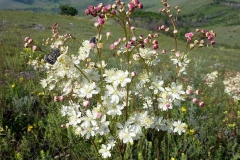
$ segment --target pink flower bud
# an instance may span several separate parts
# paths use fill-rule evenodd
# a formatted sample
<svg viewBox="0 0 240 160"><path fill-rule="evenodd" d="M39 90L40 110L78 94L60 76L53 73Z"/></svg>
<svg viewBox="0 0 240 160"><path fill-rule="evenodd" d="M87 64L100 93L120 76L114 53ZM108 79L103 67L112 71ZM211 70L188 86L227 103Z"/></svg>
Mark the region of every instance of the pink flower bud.
<svg viewBox="0 0 240 160"><path fill-rule="evenodd" d="M62 101L64 97L63 96L59 96L58 99L60 101Z"/></svg>
<svg viewBox="0 0 240 160"><path fill-rule="evenodd" d="M156 32L154 35L155 38L158 38L159 36L158 32L157 34Z"/></svg>
<svg viewBox="0 0 240 160"><path fill-rule="evenodd" d="M196 90L196 94L199 95L200 94L200 90L198 90L200 89Z"/></svg>
<svg viewBox="0 0 240 160"><path fill-rule="evenodd" d="M33 45L32 47L32 51L36 51L37 50L37 46Z"/></svg>
<svg viewBox="0 0 240 160"><path fill-rule="evenodd" d="M105 23L104 19L99 17L98 20L99 24L102 25Z"/></svg>
<svg viewBox="0 0 240 160"><path fill-rule="evenodd" d="M54 101L57 102L58 98L58 96L54 96Z"/></svg>
<svg viewBox="0 0 240 160"><path fill-rule="evenodd" d="M28 42L30 45L33 41L33 39L29 38L28 41Z"/></svg>
<svg viewBox="0 0 240 160"><path fill-rule="evenodd" d="M170 104L168 103L165 105L168 109L170 106Z"/></svg>
<svg viewBox="0 0 240 160"><path fill-rule="evenodd" d="M200 102L199 105L201 107L205 106L204 105L204 102Z"/></svg>
<svg viewBox="0 0 240 160"><path fill-rule="evenodd" d="M29 46L29 43L25 43L24 46L26 48L30 47Z"/></svg>
<svg viewBox="0 0 240 160"><path fill-rule="evenodd" d="M154 44L153 47L153 49L158 49L159 45L158 47L158 44Z"/></svg>
<svg viewBox="0 0 240 160"><path fill-rule="evenodd" d="M85 9L85 14L87 15L91 14L90 13L89 9Z"/></svg>
<svg viewBox="0 0 240 160"><path fill-rule="evenodd" d="M165 52L166 54L166 50L162 50L163 55Z"/></svg>
<svg viewBox="0 0 240 160"><path fill-rule="evenodd" d="M99 3L97 7L102 8L103 7L103 3Z"/></svg>
<svg viewBox="0 0 240 160"><path fill-rule="evenodd" d="M110 44L110 50L112 50L116 47L115 46L114 44Z"/></svg>
<svg viewBox="0 0 240 160"><path fill-rule="evenodd" d="M213 41L212 39L211 44L214 45L215 43L214 39Z"/></svg>
<svg viewBox="0 0 240 160"><path fill-rule="evenodd" d="M84 108L85 107L89 106L90 102L88 101L84 101L83 104Z"/></svg>
<svg viewBox="0 0 240 160"><path fill-rule="evenodd" d="M129 4L128 2L128 7L130 11L133 11L135 8L134 4L130 2Z"/></svg>
<svg viewBox="0 0 240 160"><path fill-rule="evenodd" d="M157 40L153 40L153 42L152 43L157 45L158 43L158 41Z"/></svg>
<svg viewBox="0 0 240 160"><path fill-rule="evenodd" d="M200 101L196 98L194 98L192 99L193 103L198 103Z"/></svg>
<svg viewBox="0 0 240 160"><path fill-rule="evenodd" d="M116 11L114 9L113 11L112 9L111 14L116 15Z"/></svg>
<svg viewBox="0 0 240 160"><path fill-rule="evenodd" d="M31 38L29 37L25 37L24 41L27 42L29 42L27 41Z"/></svg>
<svg viewBox="0 0 240 160"><path fill-rule="evenodd" d="M99 22L95 22L94 25L97 29L100 25Z"/></svg>
<svg viewBox="0 0 240 160"><path fill-rule="evenodd" d="M192 90L186 90L186 92L189 96L192 92Z"/></svg>
<svg viewBox="0 0 240 160"><path fill-rule="evenodd" d="M93 48L95 47L95 43L91 42L93 43L90 43L90 47Z"/></svg>
<svg viewBox="0 0 240 160"><path fill-rule="evenodd" d="M144 43L149 43L149 39L147 38L145 38L144 41Z"/></svg>
<svg viewBox="0 0 240 160"><path fill-rule="evenodd" d="M176 57L180 57L181 55L182 54L178 51L175 53Z"/></svg>
<svg viewBox="0 0 240 160"><path fill-rule="evenodd" d="M153 34L149 34L148 37L149 38L153 38Z"/></svg>
<svg viewBox="0 0 240 160"><path fill-rule="evenodd" d="M97 118L101 118L102 113L101 115L101 113L97 113Z"/></svg>
<svg viewBox="0 0 240 160"><path fill-rule="evenodd" d="M202 33L206 33L206 30L204 29L201 30Z"/></svg>
<svg viewBox="0 0 240 160"><path fill-rule="evenodd" d="M112 5L110 4L108 4L105 6L108 11L110 11L112 9Z"/></svg>
<svg viewBox="0 0 240 160"><path fill-rule="evenodd" d="M130 50L131 46L130 44L126 44L125 46L128 50L129 48Z"/></svg>
<svg viewBox="0 0 240 160"><path fill-rule="evenodd" d="M138 4L138 8L140 9L143 9L143 4Z"/></svg>
<svg viewBox="0 0 240 160"><path fill-rule="evenodd" d="M131 75L132 77L136 76L137 72L136 74L136 71L132 72L131 71Z"/></svg>

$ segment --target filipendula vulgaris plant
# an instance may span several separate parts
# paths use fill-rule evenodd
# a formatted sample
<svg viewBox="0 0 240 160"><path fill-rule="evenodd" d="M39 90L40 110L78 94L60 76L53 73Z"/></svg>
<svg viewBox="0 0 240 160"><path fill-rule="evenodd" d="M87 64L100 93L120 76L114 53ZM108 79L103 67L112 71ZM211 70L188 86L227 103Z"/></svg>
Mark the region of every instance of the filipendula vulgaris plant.
<svg viewBox="0 0 240 160"><path fill-rule="evenodd" d="M143 5L137 0L131 0L127 3L117 0L112 4L106 4L100 3L96 6L89 6L85 11L86 14L97 18L94 25L97 30L97 34L89 40L83 41L78 53L72 54L68 52L67 41L73 37L69 34L65 35L60 35L57 22L52 26L53 37L45 40L44 47L50 46L51 53L46 54L41 61L39 57L28 62L36 69L46 70L47 78L41 80L42 87L53 93L59 93L54 98L55 101L62 101L61 114L69 119L65 126L73 129L75 134L81 136L90 141L96 150L97 156L104 158L113 158L128 159L134 150L129 149L134 144L139 143L137 154L142 156L142 153L140 140L145 139L154 141L152 149L154 152L154 157L160 160L161 154L161 142L166 134L177 134L182 135L187 129L187 124L180 119L177 115L171 112L181 110L181 102L196 104L203 107L205 103L199 100L200 90L194 89L192 84L187 84L183 80L183 76L187 77L187 68L189 64L188 54L195 49L215 44L213 39L216 35L214 31L209 31L197 29L195 33L191 32L185 34L187 41L186 51L179 51L177 40L177 35L178 31L176 25L177 17L180 12L179 8L175 6L176 15L172 14L171 7L166 0L161 0L164 8L159 10L168 16L172 23L173 27L169 27L162 25L156 28L160 31L171 33L175 43L175 48L168 52L165 48L159 49L159 33L151 33L146 36L142 35L136 35L136 28L131 25L131 15L137 9L142 9ZM110 31L103 33L103 29L109 19L113 19L120 27L123 31L123 37L119 37L109 45L105 45L111 35ZM161 74L164 68L160 68L161 64L160 58L164 55L169 55L169 62L175 66L172 70L174 74L171 78ZM37 47L31 38L27 37L25 40L25 47L30 48L35 51L39 51L46 52L41 47ZM106 48L117 53L114 58L110 58L103 53L103 48ZM113 60L117 63L121 60L118 67L111 67L108 63ZM101 143L97 143L97 139L101 139Z"/></svg>

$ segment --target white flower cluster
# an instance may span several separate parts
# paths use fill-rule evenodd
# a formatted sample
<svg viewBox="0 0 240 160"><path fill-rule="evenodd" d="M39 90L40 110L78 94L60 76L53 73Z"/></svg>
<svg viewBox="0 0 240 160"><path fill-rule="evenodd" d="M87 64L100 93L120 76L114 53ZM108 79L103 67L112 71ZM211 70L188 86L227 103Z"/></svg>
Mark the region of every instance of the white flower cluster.
<svg viewBox="0 0 240 160"><path fill-rule="evenodd" d="M166 131L169 133L177 133L180 135L185 132L185 128L186 124L181 122L180 120L166 119L160 116L154 114L155 110L163 111L167 111L179 106L181 102L185 100L185 92L182 85L177 82L172 82L169 86L165 84L161 76L156 76L151 72L144 72L138 75L131 74L127 71L111 68L107 70L105 62L100 62L103 64L95 66L86 65L93 49L90 45L90 41L84 41L79 50L78 55L68 55L67 53L61 54L53 65L46 64L46 68L49 68L46 79L41 80L41 85L50 90L55 90L61 93L63 97L72 97L68 105L63 105L61 110L62 116L68 116L68 124L72 126L76 134L89 139L95 136L105 136L109 138L107 144L102 144L99 152L103 158L111 157L111 151L114 147L118 138L124 143L131 143L143 136L143 129L152 129ZM144 60L151 60L151 64L155 64L150 57L156 57L156 53L149 48L141 49L139 53ZM126 113L126 108L132 105L136 105L136 111ZM116 120L115 134L110 132L111 124ZM139 102L132 102L133 97L139 99ZM133 76L137 82L133 84L133 80ZM150 61L145 63L150 65Z"/></svg>
<svg viewBox="0 0 240 160"><path fill-rule="evenodd" d="M210 87L212 87L218 77L218 71L214 71L214 72L207 74L204 78L205 84L206 84Z"/></svg>
<svg viewBox="0 0 240 160"><path fill-rule="evenodd" d="M180 76L182 74L186 75L187 74L186 70L190 61L191 60L187 58L187 54L180 54L180 52L177 52L175 53L176 57L171 59L174 65L176 65L176 66L178 70L178 75L176 76Z"/></svg>
<svg viewBox="0 0 240 160"><path fill-rule="evenodd" d="M231 74L226 76L225 80L223 82L225 86L225 93L226 93L232 97L232 98L236 100L240 100L240 72L237 72L236 75L231 75Z"/></svg>

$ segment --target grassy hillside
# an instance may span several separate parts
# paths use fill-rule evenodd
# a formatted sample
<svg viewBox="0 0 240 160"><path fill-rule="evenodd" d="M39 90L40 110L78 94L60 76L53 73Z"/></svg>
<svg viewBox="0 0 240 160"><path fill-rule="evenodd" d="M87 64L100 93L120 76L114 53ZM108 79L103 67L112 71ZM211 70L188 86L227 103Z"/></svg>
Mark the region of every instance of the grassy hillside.
<svg viewBox="0 0 240 160"><path fill-rule="evenodd" d="M97 33L93 25L94 21L90 18L62 16L61 15L46 13L38 13L27 11L0 11L0 103L0 159L70 159L74 160L85 159L100 159L96 153L94 147L90 147L90 141L85 140L74 134L71 128L67 129L64 127L67 121L61 116L60 109L62 102L53 102L53 96L47 91L42 88L39 82L46 76L44 72L36 72L27 64L29 55L33 52L28 52L23 48L25 36L30 36L37 44L41 45L42 39L52 36L51 26L56 22L59 23L61 35L65 33L71 33L77 40L69 45L69 54L77 53L82 41L90 38ZM202 89L200 96L205 103L205 107L193 106L184 102L174 114L181 113L181 118L187 122L189 128L187 133L181 136L170 134L166 136L161 146L164 150L160 152L166 160L171 158L180 159L199 159L200 156L204 159L237 159L240 157L239 150L239 116L238 116L240 104L234 101L224 93L224 87L222 81L226 72L230 72L235 73L240 70L240 59L239 50L209 47L194 51L190 54L191 64L189 68L189 79L185 79L190 83L194 83L194 87ZM170 50L174 48L174 40L170 37L160 34L159 41L159 49L166 49L168 54L163 55L160 64L164 73L159 72L159 74L170 78L174 68L165 60L170 54ZM112 37L109 38L110 43L123 36L119 26L114 23L107 22L106 28L102 32L112 31ZM211 89L204 84L203 78L206 74L216 70L220 73L216 84ZM107 49L101 52L108 63L108 68L119 64L119 59L113 56L115 51L111 51ZM154 159L149 152L154 151L156 147L149 148L153 143L146 139L147 145L145 155L151 158L138 158L141 159ZM148 35L149 31L140 28L136 28L136 35ZM179 51L184 51L186 43L185 41L179 41ZM101 145L102 139L96 139L97 145ZM217 36L225 36L221 31ZM139 155L139 153L132 149L134 154ZM112 155L113 160L118 157ZM41 52L35 52L36 55Z"/></svg>
<svg viewBox="0 0 240 160"><path fill-rule="evenodd" d="M179 5L182 11L179 20L183 27L191 29L198 28L202 28L213 29L217 31L217 33L225 33L223 34L218 34L216 40L222 45L240 48L240 45L238 41L240 37L240 16L239 9L240 0L227 0L219 2L211 0L191 1L193 0L167 0L172 6ZM47 0L37 0L31 5L8 0L0 0L0 9L26 9L38 11L59 13L59 4L69 4L75 7L79 10L79 15L84 15L84 11L87 6L91 4L96 5L101 1L93 0L80 0L82 1L74 0L59 0L55 2ZM140 0L144 5L144 11L157 12L162 6L159 0ZM102 0L103 4L112 3L113 0ZM145 23L142 21L138 23ZM146 26L148 22L147 21Z"/></svg>
<svg viewBox="0 0 240 160"><path fill-rule="evenodd" d="M30 36L39 46L42 42L42 39L52 36L51 26L56 22L59 24L61 34L70 33L77 39L69 47L69 54L77 53L82 41L91 37L97 33L96 29L93 26L94 20L88 18L63 16L55 14L45 13L38 13L26 11L0 11L0 103L0 159L70 159L74 160L85 159L100 159L93 147L90 146L90 141L85 140L74 134L70 126L68 130L62 125L67 123L66 119L61 116L60 109L62 102L53 102L53 95L49 94L49 91L44 90L38 82L46 76L43 72L35 72L31 66L27 65L28 57L32 52L27 52L23 47L25 37ZM200 156L204 159L237 159L240 157L239 148L239 116L238 116L240 104L234 101L224 93L224 87L222 81L226 72L232 72L233 74L240 70L240 59L239 50L208 47L194 51L190 54L191 64L189 68L188 83L194 83L194 87L201 89L201 98L205 103L204 107L194 106L184 102L174 114L181 113L182 120L188 124L188 132L181 136L170 134L166 136L161 146L164 159L169 159L173 158L178 159L199 159ZM169 78L174 68L165 60L170 54L170 50L174 48L174 40L170 37L160 34L159 41L159 48L168 50L167 54L161 54L162 58L160 62L161 70L159 74ZM103 32L112 31L112 36L109 42L113 42L123 36L119 26L114 23L107 22L106 27ZM215 85L211 88L207 87L202 78L207 74L216 70L219 72L219 77ZM113 56L115 51L111 51L107 49L102 52L106 61L109 62L107 67L114 66L119 63L119 59ZM146 138L143 142L148 144L144 156L149 156L149 158L138 158L141 159L154 159L154 154L155 147L150 148L153 143ZM136 35L148 35L149 31L142 29L136 28ZM179 41L179 51L184 51L186 43L185 41ZM97 145L99 146L103 143L101 139L96 138ZM219 32L217 36L224 36L224 33ZM132 149L134 154L138 155L140 153ZM154 151L152 157L148 153ZM118 157L112 155L113 160ZM41 52L35 52L36 55ZM96 57L94 52L92 55Z"/></svg>

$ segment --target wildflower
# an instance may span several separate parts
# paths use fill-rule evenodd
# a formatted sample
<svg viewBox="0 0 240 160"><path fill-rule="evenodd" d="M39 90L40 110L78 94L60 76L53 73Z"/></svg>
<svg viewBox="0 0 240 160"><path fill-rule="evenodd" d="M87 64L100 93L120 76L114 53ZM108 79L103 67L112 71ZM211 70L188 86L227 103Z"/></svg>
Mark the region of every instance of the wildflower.
<svg viewBox="0 0 240 160"><path fill-rule="evenodd" d="M14 84L12 84L11 87L14 88L17 86Z"/></svg>
<svg viewBox="0 0 240 160"><path fill-rule="evenodd" d="M33 128L32 124L31 126L30 124L27 129L28 132L30 132Z"/></svg>
<svg viewBox="0 0 240 160"><path fill-rule="evenodd" d="M204 102L200 102L199 105L201 107L205 106L204 105Z"/></svg>
<svg viewBox="0 0 240 160"><path fill-rule="evenodd" d="M22 77L20 77L19 80L21 82L25 79Z"/></svg>
<svg viewBox="0 0 240 160"><path fill-rule="evenodd" d="M194 129L190 129L189 131L192 136L195 132L195 130Z"/></svg>
<svg viewBox="0 0 240 160"><path fill-rule="evenodd" d="M207 74L204 78L205 84L206 84L210 87L212 87L214 83L218 77L218 71L214 71L214 72Z"/></svg>
<svg viewBox="0 0 240 160"><path fill-rule="evenodd" d="M226 93L231 96L234 100L240 100L240 72L235 73L237 74L229 73L228 72L223 82L225 86L225 91L224 89L225 93Z"/></svg>
<svg viewBox="0 0 240 160"><path fill-rule="evenodd" d="M176 131L179 135L183 134L181 133L186 131L185 128L186 124L181 122L179 119L178 121L174 121L172 125L173 125L174 128L173 132L176 133Z"/></svg>
<svg viewBox="0 0 240 160"><path fill-rule="evenodd" d="M111 157L111 153L110 152L111 146L109 144L107 145L102 144L101 147L101 149L99 151L100 154L102 154L102 157L105 158Z"/></svg>
<svg viewBox="0 0 240 160"><path fill-rule="evenodd" d="M196 98L193 98L192 101L194 103L198 103L200 101Z"/></svg>
<svg viewBox="0 0 240 160"><path fill-rule="evenodd" d="M84 84L82 88L80 88L79 93L78 93L80 97L91 98L93 98L91 97L95 94L98 94L99 93L99 89L96 84L95 82L91 83L88 83Z"/></svg>
<svg viewBox="0 0 240 160"><path fill-rule="evenodd" d="M186 112L186 108L185 107L181 107L181 111L184 112Z"/></svg>
<svg viewBox="0 0 240 160"><path fill-rule="evenodd" d="M120 140L123 140L123 143L133 143L133 137L137 136L136 135L135 131L134 130L130 128L129 124L126 122L124 128L120 123L116 124L118 125L118 128L120 128L119 134L118 135Z"/></svg>

